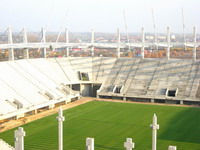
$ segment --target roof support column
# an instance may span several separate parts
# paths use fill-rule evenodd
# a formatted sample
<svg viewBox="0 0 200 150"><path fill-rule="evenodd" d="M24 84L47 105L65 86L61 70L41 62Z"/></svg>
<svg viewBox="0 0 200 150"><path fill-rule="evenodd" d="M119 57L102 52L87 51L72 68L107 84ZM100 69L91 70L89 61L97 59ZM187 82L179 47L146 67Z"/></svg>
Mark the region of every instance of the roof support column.
<svg viewBox="0 0 200 150"><path fill-rule="evenodd" d="M170 42L171 44L170 35L170 29L171 28L167 27L167 47L166 58L169 59L170 59Z"/></svg>
<svg viewBox="0 0 200 150"><path fill-rule="evenodd" d="M8 28L8 44L13 44L12 31L12 29L10 25ZM12 48L11 47L8 51L9 54L8 59L9 61L13 61L14 59L14 49Z"/></svg>
<svg viewBox="0 0 200 150"><path fill-rule="evenodd" d="M68 45L69 41L69 32L67 28L65 30L65 41ZM69 47L67 45L66 52L66 57L69 57Z"/></svg>
<svg viewBox="0 0 200 150"><path fill-rule="evenodd" d="M196 60L196 53L197 43L196 45L197 40L196 39L197 35L196 30L196 26L194 26L193 29L194 42L193 55L193 60Z"/></svg>
<svg viewBox="0 0 200 150"><path fill-rule="evenodd" d="M45 43L46 43L46 31L44 27L42 27L42 42ZM43 48L42 55L43 58L46 58L46 48Z"/></svg>
<svg viewBox="0 0 200 150"><path fill-rule="evenodd" d="M141 58L144 59L144 55L145 45L145 32L143 27L142 30L142 43L141 54Z"/></svg>
<svg viewBox="0 0 200 150"><path fill-rule="evenodd" d="M120 31L118 27L117 32L117 40L118 44L117 51L117 58L120 58L120 42L121 44Z"/></svg>
<svg viewBox="0 0 200 150"><path fill-rule="evenodd" d="M27 38L27 31L25 27L23 30L23 43L26 43L24 44L28 43ZM29 59L29 51L26 47L25 49L24 47L23 54L24 59Z"/></svg>
<svg viewBox="0 0 200 150"><path fill-rule="evenodd" d="M94 57L94 29L92 27L91 34L91 45L92 43L91 52L91 56Z"/></svg>

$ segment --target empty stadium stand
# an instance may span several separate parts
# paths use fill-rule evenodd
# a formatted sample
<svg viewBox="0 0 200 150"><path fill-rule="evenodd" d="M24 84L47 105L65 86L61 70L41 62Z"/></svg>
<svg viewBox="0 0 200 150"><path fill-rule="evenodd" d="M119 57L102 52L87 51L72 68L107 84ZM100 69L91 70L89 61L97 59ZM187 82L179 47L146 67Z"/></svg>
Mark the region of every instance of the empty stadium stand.
<svg viewBox="0 0 200 150"><path fill-rule="evenodd" d="M26 113L35 112L35 110L46 107L49 109L54 107L57 103L65 103L78 99L81 95L92 96L96 96L104 98L115 98L125 100L179 104L200 104L200 87L199 83L200 77L200 60L195 61L188 59L172 59L168 60L164 59L151 59L129 58L88 57L70 57L66 58L31 59L14 61L0 62L0 69L2 70L0 76L0 89L1 93L0 102L0 120L4 119L24 117Z"/></svg>
<svg viewBox="0 0 200 150"><path fill-rule="evenodd" d="M0 140L0 149L3 150L15 150L15 148L14 148L1 139Z"/></svg>
<svg viewBox="0 0 200 150"><path fill-rule="evenodd" d="M169 60L163 59L138 59L118 58L112 67L111 71L102 87L98 92L99 97L119 98L124 99L134 100L134 98L141 99L141 101L152 101L172 103L183 103L188 104L193 102L195 104L199 104L199 82L200 76L199 61L195 61L187 59L173 59Z"/></svg>

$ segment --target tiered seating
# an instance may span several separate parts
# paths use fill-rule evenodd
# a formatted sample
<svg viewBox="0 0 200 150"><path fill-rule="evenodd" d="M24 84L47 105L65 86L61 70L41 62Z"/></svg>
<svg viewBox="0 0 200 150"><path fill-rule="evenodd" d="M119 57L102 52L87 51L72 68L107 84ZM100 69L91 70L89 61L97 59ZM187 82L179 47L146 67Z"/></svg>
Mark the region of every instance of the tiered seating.
<svg viewBox="0 0 200 150"><path fill-rule="evenodd" d="M166 92L170 89L178 89L176 99L199 100L200 96L200 87L199 83L200 79L200 68L199 61L175 59L168 60L164 59L150 59L114 58L96 57L90 58L70 57L68 58L33 59L3 62L0 63L0 68L2 71L0 75L0 89L1 93L0 100L0 114L8 114L17 111L22 108L26 108L27 110L52 103L60 102L66 100L69 96L73 97L79 96L79 93L74 91L68 87L68 85L84 83L94 84L104 83L97 95L107 96L132 97L166 99ZM78 72L87 73L89 76L89 81L82 81L79 79ZM23 106L19 108L19 104Z"/></svg>
<svg viewBox="0 0 200 150"><path fill-rule="evenodd" d="M160 98L165 99L167 91L172 89L177 91L176 99L181 99L196 100L200 92L199 79L200 81L200 68L199 61L176 59L167 60L165 59L128 59L120 58L116 60L116 61L105 83L99 92L99 95L110 95L115 96L119 95L129 97L154 98ZM116 93L112 90L117 86L125 84L120 92Z"/></svg>
<svg viewBox="0 0 200 150"><path fill-rule="evenodd" d="M160 76L156 79L157 81L157 86L154 90L154 95L161 96L165 96L166 90L168 88L172 87L172 84L175 83L178 78L179 78L180 72L181 71L177 70L181 68L179 67L182 62L182 60L171 60L169 61L165 60L165 62L163 66L164 67L161 67L159 71L161 72ZM177 74L174 74L175 69L177 72ZM175 86L174 88L176 88Z"/></svg>
<svg viewBox="0 0 200 150"><path fill-rule="evenodd" d="M195 80L197 81L198 80L196 77L199 65L199 62L194 62L191 60L173 60L167 61L166 59L164 63L163 61L164 66L162 68L158 69L160 73L160 74L157 72L155 73L160 75L156 77L155 77L150 86L153 87L154 87L154 95L161 96L165 96L165 89L173 89L178 89L178 93L177 97L184 98L194 97L194 94L192 97L191 92L192 91L194 92L197 87L194 86L194 84L198 84L198 82L194 82Z"/></svg>
<svg viewBox="0 0 200 150"><path fill-rule="evenodd" d="M65 76L63 72L60 68L58 64L55 60L56 59L31 59L33 60L28 60L26 61L32 65L32 67L33 67L37 69L39 71L47 78L53 82L59 85L59 84L64 83L66 84L70 82L69 81L67 77Z"/></svg>
<svg viewBox="0 0 200 150"><path fill-rule="evenodd" d="M32 65L28 63L24 63L24 61L16 61L15 65L15 69L16 67L18 71L21 71L21 75L24 75L24 79L25 78L31 82L29 83L32 83L39 89L43 92L47 92L46 91L52 95L53 95L54 99L58 99L58 100L62 97L64 97L63 93L59 92L56 88L56 87L60 86L58 85L48 78L38 70L32 66Z"/></svg>
<svg viewBox="0 0 200 150"><path fill-rule="evenodd" d="M126 94L126 92L130 86L132 80L135 76L138 69L139 64L141 60L139 59L133 59L131 60L130 58L130 64L128 64L132 67L131 68L129 72L127 77L124 82L124 88L122 89L122 93L125 94Z"/></svg>
<svg viewBox="0 0 200 150"><path fill-rule="evenodd" d="M24 98L18 93L17 94L17 90L16 92L15 89L9 85L8 86L8 82L7 84L4 80L1 79L3 78L0 78L0 89L1 93L0 100L13 100L14 98L19 99L19 98L22 99ZM5 91L7 92L4 92Z"/></svg>
<svg viewBox="0 0 200 150"><path fill-rule="evenodd" d="M187 96L192 99L195 99L196 97L196 93L198 96L197 91L199 86L200 76L200 66L199 62L194 62L193 65L192 71L191 71L189 83L191 84L189 84L190 88L189 93Z"/></svg>
<svg viewBox="0 0 200 150"><path fill-rule="evenodd" d="M61 58L67 60L68 58L69 64L76 73L79 71L82 72L88 73L89 77L89 80L92 81L92 58L90 57L71 57L67 58ZM67 69L69 68L64 68Z"/></svg>
<svg viewBox="0 0 200 150"><path fill-rule="evenodd" d="M116 58L102 57L94 57L92 60L92 69L93 81L91 82L96 83L104 83L111 70L113 66L115 61L116 61Z"/></svg>
<svg viewBox="0 0 200 150"><path fill-rule="evenodd" d="M195 62L194 62L191 60L177 60L178 62L175 62L174 65L173 69L174 70L170 71L170 76L167 81L168 81L168 87L177 87L178 89L178 95L179 97L188 98L190 95L190 93L192 86L193 83L192 82L195 77L193 74L196 72L196 67ZM176 63L176 66L175 64Z"/></svg>
<svg viewBox="0 0 200 150"><path fill-rule="evenodd" d="M164 72L165 67L166 63L166 61L167 60L163 59L161 60L160 60L156 69L155 70L151 80L147 88L146 95L149 96L154 96L159 83L160 82L162 82L158 80L160 80L162 75Z"/></svg>
<svg viewBox="0 0 200 150"><path fill-rule="evenodd" d="M13 112L17 110L17 109L16 105L14 108L14 104L12 105L8 102L5 100L0 100L0 115L2 115L6 114L10 112Z"/></svg>
<svg viewBox="0 0 200 150"><path fill-rule="evenodd" d="M27 81L19 74L9 65L9 62L4 62L6 63L2 63L0 67L4 70L0 75L0 77L2 80L5 86L9 87L10 88L9 92L11 90L15 91L11 93L15 93L12 98L13 99L18 99L22 102L23 102L25 107L28 107L34 104L29 100L32 98L33 95L35 97L37 94L39 99L40 97L38 93L37 88L34 88L29 81ZM7 91L6 94L8 94Z"/></svg>
<svg viewBox="0 0 200 150"><path fill-rule="evenodd" d="M71 83L75 83L79 82L77 70L74 69L71 64L70 58L56 58L56 62L57 62L60 68L62 68L63 72L67 77L70 82ZM77 61L78 63L78 60ZM79 65L80 67L80 64Z"/></svg>
<svg viewBox="0 0 200 150"><path fill-rule="evenodd" d="M151 81L155 71L158 65L160 60L156 60L152 61L149 59L145 59L141 60L138 66L137 70L132 78L132 80L129 87L128 88L126 92L126 95L130 97L131 96L137 96L146 95L146 92Z"/></svg>
<svg viewBox="0 0 200 150"><path fill-rule="evenodd" d="M0 88L1 92L0 103L0 114L6 114L17 111L23 109L32 110L29 108L35 108L47 106L50 104L66 100L70 97L74 97L79 96L79 93L75 92L69 88L63 87L67 84L72 84L71 80L74 80L74 75L69 75L69 70L68 73L69 77L67 78L63 71L67 71L68 67L63 67L58 64L57 60L53 59L49 61L45 59L35 59L31 60L21 60L15 61L1 62L0 69L3 70L0 76ZM53 61L57 61L54 63Z"/></svg>
<svg viewBox="0 0 200 150"><path fill-rule="evenodd" d="M0 140L0 150L15 150L15 148L14 148L1 139Z"/></svg>
<svg viewBox="0 0 200 150"><path fill-rule="evenodd" d="M110 73L105 82L102 90L100 91L103 92L113 92L113 89L115 85L114 84L116 79L117 79L121 69L122 69L122 68L124 61L123 59L117 59L110 72Z"/></svg>

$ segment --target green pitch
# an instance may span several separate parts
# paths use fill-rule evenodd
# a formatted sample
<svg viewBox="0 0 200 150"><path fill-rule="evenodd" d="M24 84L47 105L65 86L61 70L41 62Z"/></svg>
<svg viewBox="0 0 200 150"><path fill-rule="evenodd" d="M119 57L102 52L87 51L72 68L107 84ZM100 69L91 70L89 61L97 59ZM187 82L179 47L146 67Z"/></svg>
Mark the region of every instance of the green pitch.
<svg viewBox="0 0 200 150"><path fill-rule="evenodd" d="M179 150L200 150L200 109L198 108L150 105L141 104L106 102L94 101L64 111L66 121L64 123L64 150L78 150L85 149L85 141L87 137L95 137L95 150L122 150L124 141L127 137L132 138L135 144L135 149L140 150L151 150L151 132L150 125L152 122L152 117L155 112L158 117L158 123L161 127L158 131L158 150L167 150L168 145L176 145ZM57 150L57 122L56 118L57 114L32 122L23 126L26 132L25 141L25 150ZM14 140L14 129L0 134L0 138L1 138L13 146Z"/></svg>

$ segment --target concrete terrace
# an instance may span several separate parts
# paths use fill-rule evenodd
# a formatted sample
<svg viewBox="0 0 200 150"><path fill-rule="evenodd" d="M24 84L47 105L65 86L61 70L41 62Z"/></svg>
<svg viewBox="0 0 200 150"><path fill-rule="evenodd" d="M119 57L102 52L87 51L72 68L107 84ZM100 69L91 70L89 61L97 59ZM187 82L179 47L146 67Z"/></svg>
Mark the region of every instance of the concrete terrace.
<svg viewBox="0 0 200 150"><path fill-rule="evenodd" d="M200 104L200 88L199 83L200 77L199 60L181 59L152 59L130 58L91 57L68 57L66 58L46 58L0 62L0 68L2 72L0 75L0 87L1 91L0 106L0 120L14 117L18 118L26 115L26 113L36 113L38 109L46 107L49 109L60 103L67 103L82 96L96 96L102 98L109 98L134 101L156 102L161 103L184 104Z"/></svg>

